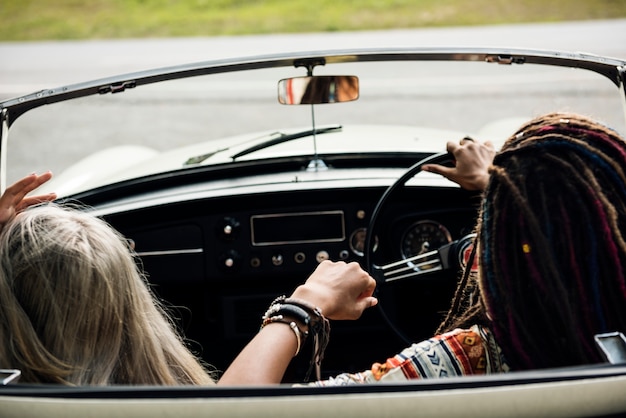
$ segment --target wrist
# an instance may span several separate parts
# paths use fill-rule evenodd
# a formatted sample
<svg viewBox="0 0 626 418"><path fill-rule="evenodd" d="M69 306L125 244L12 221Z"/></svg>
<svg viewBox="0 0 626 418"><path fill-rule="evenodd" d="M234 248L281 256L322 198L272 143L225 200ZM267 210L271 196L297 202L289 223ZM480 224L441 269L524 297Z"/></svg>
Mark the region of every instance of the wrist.
<svg viewBox="0 0 626 418"><path fill-rule="evenodd" d="M318 380L322 378L319 369L328 340L330 329L329 321L322 315L321 309L313 305L306 300L290 297L278 296L271 304L263 316L262 329L267 326L274 323L281 323L289 325L296 337L297 345L294 356L298 355L303 344L306 339L310 335L313 341L313 351L309 369L305 381L315 367Z"/></svg>
<svg viewBox="0 0 626 418"><path fill-rule="evenodd" d="M288 299L299 302L299 304L304 305L309 309L315 309L319 310L319 313L322 314L327 315L328 308L324 302L328 298L325 298L318 293L310 284L305 283L305 284L298 286L294 291Z"/></svg>
<svg viewBox="0 0 626 418"><path fill-rule="evenodd" d="M284 317L280 315L275 316L264 319L262 324L261 329L262 330L273 324L287 325L291 329L291 333L295 336L296 343L297 343L296 347L294 351L293 357L296 357L300 352L302 347L306 340L308 336L308 331L303 331L300 325L296 322L297 320L292 318Z"/></svg>
<svg viewBox="0 0 626 418"><path fill-rule="evenodd" d="M297 341L297 346L295 350L294 357L298 355L309 334L309 328L311 321L310 315L303 309L295 305L287 304L283 304L284 298L277 298L270 306L262 318L261 330L271 324L277 323L289 325L295 336Z"/></svg>

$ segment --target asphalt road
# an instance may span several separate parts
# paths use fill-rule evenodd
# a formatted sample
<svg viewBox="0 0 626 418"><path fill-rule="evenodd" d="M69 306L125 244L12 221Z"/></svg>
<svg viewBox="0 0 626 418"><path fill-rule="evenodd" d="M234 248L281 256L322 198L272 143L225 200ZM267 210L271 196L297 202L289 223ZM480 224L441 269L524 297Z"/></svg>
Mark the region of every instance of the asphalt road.
<svg viewBox="0 0 626 418"><path fill-rule="evenodd" d="M200 38L44 42L0 42L0 100L44 89L158 67L233 57L261 55L293 51L375 47L448 46L467 46L525 48L589 53L626 59L626 19L548 24L536 24L387 31ZM33 170L51 169L58 173L57 167L64 167L63 157L91 154L90 150L102 148L102 142L89 143L94 126L82 120L94 120L93 116L83 118L79 113L84 109L78 109L75 114L51 114L24 128L11 152L7 179L10 182ZM234 126L223 121L240 119L224 115L229 108L217 100L215 106L189 110L203 112L201 120L216 129L228 129ZM47 128L53 123L58 125L60 117L73 128L64 131L62 144L58 139L50 140ZM152 127L140 126L144 135L163 136L163 142L172 140L156 120ZM228 130L213 132L215 138L232 134ZM255 123L253 114L246 119L253 132ZM233 111L242 112L244 105L238 104ZM63 151L60 156L50 157L59 150ZM480 106L474 105L475 111L480 111ZM378 108L369 112L381 112ZM465 115L470 121L473 115ZM109 119L101 123L112 123Z"/></svg>
<svg viewBox="0 0 626 418"><path fill-rule="evenodd" d="M531 24L403 30L225 37L165 39L75 41L45 42L0 42L0 99L14 97L43 89L150 68L231 57L295 51L362 47L455 46L498 46L582 52L626 59L626 19L617 19L547 24Z"/></svg>

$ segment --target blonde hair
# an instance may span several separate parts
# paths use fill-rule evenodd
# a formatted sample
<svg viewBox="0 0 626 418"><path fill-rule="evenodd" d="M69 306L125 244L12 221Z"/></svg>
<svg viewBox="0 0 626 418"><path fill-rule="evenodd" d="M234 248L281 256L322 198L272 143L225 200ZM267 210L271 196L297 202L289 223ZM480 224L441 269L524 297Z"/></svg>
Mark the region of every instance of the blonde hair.
<svg viewBox="0 0 626 418"><path fill-rule="evenodd" d="M184 344L163 308L154 298L123 237L105 222L85 212L52 204L27 209L5 226L0 235L0 368L19 368L22 372L21 382L80 385L135 384L174 385L183 384L209 384L214 382L210 375Z"/></svg>

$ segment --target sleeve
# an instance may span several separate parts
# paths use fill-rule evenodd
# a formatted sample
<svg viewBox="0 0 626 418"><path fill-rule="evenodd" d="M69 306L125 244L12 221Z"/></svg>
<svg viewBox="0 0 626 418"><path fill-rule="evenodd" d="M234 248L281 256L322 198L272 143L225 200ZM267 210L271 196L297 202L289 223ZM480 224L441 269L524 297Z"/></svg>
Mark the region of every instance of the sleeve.
<svg viewBox="0 0 626 418"><path fill-rule="evenodd" d="M381 382L399 382L413 379L457 376L473 374L485 374L487 366L486 351L479 330L474 328L467 330L458 329L412 345L393 357L388 359L385 363L374 363L370 370L357 373L343 373L327 380L315 382L312 385L321 386L336 386L356 384L367 384Z"/></svg>

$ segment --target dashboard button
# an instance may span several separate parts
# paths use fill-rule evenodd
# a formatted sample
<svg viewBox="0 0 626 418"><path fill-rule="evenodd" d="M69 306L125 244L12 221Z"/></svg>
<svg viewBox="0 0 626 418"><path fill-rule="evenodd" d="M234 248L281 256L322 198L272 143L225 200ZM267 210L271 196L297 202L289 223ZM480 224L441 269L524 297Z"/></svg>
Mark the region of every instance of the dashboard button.
<svg viewBox="0 0 626 418"><path fill-rule="evenodd" d="M279 266L283 264L283 257L281 254L277 254L273 256L272 257L272 264L275 266Z"/></svg>
<svg viewBox="0 0 626 418"><path fill-rule="evenodd" d="M319 251L316 255L316 260L318 263L322 263L320 262L330 259L329 254L327 251L321 250L323 251Z"/></svg>

